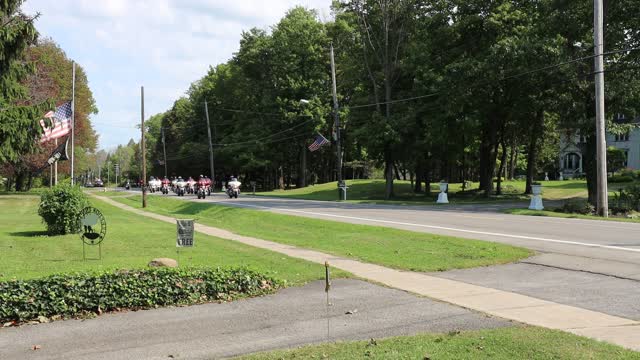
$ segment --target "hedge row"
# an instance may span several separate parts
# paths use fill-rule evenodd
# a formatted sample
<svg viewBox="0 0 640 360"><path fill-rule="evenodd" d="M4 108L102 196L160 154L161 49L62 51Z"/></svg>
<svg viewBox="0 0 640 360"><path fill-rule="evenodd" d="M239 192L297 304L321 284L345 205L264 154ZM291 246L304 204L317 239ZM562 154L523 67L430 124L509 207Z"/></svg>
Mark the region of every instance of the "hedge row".
<svg viewBox="0 0 640 360"><path fill-rule="evenodd" d="M0 325L8 322L17 323L35 320L41 316L65 318L124 309L144 309L172 305L187 305L215 301L229 301L240 297L255 296L273 292L280 285L276 280L253 271L245 269L176 269L160 268L144 270L121 270L96 274L86 273L55 275L43 278L27 280L13 280L0 282Z"/></svg>

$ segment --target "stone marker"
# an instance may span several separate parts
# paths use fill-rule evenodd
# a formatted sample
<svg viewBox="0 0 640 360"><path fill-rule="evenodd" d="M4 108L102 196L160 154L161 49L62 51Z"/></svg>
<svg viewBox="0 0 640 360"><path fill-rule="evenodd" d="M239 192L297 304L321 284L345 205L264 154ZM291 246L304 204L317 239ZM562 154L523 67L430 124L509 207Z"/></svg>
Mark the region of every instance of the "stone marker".
<svg viewBox="0 0 640 360"><path fill-rule="evenodd" d="M174 268L178 267L178 264L176 260L168 258L156 258L151 261L148 265L148 266L153 267L169 267Z"/></svg>

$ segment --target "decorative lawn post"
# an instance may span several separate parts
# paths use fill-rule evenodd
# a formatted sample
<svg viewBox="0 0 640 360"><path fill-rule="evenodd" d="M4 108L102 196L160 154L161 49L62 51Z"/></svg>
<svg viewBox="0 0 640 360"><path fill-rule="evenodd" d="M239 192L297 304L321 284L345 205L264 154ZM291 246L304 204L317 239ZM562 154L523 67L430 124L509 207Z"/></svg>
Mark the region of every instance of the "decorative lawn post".
<svg viewBox="0 0 640 360"><path fill-rule="evenodd" d="M448 183L444 181L441 181L439 185L440 192L438 195L437 203L442 204L444 204L449 203L448 198L448 196L446 192L448 188Z"/></svg>
<svg viewBox="0 0 640 360"><path fill-rule="evenodd" d="M545 172L545 181L549 181L549 179L548 172Z"/></svg>
<svg viewBox="0 0 640 360"><path fill-rule="evenodd" d="M558 180L561 181L565 180L564 179L562 171L560 173L559 171L559 176Z"/></svg>
<svg viewBox="0 0 640 360"><path fill-rule="evenodd" d="M542 193L542 185L539 183L533 183L531 187L532 187L532 190L533 196L532 196L529 208L531 210L542 210L544 209L541 195Z"/></svg>

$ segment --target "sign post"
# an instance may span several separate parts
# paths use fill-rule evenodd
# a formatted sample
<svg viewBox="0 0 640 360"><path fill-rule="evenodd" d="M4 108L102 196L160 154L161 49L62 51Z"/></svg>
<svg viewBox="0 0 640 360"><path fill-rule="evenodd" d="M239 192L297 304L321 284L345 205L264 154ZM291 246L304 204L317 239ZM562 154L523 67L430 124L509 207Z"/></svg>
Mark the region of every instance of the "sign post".
<svg viewBox="0 0 640 360"><path fill-rule="evenodd" d="M179 249L182 247L194 247L194 219L176 219L177 225L177 235L176 250L178 259L178 263L180 262L179 255Z"/></svg>
<svg viewBox="0 0 640 360"><path fill-rule="evenodd" d="M194 219L176 219L177 223L177 241L176 245L179 249L179 247L194 247Z"/></svg>

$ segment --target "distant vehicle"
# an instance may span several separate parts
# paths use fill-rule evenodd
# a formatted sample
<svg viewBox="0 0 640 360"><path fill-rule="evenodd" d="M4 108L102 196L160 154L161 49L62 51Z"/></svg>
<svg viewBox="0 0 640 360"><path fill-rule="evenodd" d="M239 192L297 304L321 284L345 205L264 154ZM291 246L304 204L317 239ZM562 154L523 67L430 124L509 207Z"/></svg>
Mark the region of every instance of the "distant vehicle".
<svg viewBox="0 0 640 360"><path fill-rule="evenodd" d="M150 192L154 193L161 190L162 183L160 179L155 177L151 176L149 181L148 184L149 184L148 187Z"/></svg>
<svg viewBox="0 0 640 360"><path fill-rule="evenodd" d="M89 181L88 181L83 185L88 188L90 187L94 187L93 183L92 183Z"/></svg>
<svg viewBox="0 0 640 360"><path fill-rule="evenodd" d="M231 198L238 198L239 193L240 195L240 190L241 182L238 181L236 177L231 177L231 179L228 183L226 192L230 199Z"/></svg>
<svg viewBox="0 0 640 360"><path fill-rule="evenodd" d="M102 180L100 179L95 179L93 184L95 188L96 187L104 187L104 184Z"/></svg>

